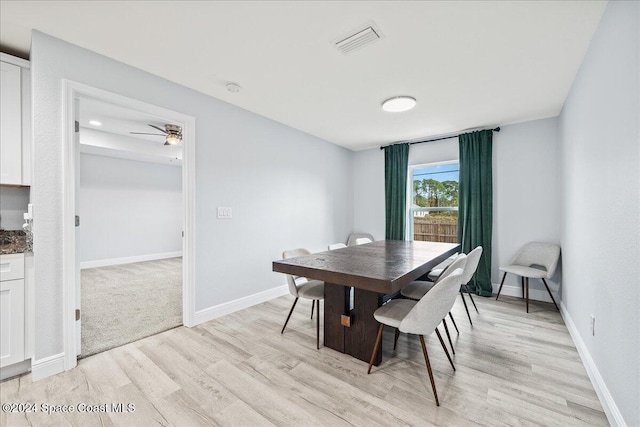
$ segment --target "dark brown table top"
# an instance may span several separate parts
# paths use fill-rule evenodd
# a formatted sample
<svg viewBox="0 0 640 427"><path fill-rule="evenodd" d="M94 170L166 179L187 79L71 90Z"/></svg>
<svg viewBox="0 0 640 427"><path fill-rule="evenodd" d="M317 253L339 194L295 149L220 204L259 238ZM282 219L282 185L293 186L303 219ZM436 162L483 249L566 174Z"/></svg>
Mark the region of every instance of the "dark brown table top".
<svg viewBox="0 0 640 427"><path fill-rule="evenodd" d="M375 292L388 294L396 292L407 284L423 275L450 256L460 250L460 244L413 241L390 241L375 242L283 260L273 261L273 271L320 280L333 284L351 286Z"/></svg>

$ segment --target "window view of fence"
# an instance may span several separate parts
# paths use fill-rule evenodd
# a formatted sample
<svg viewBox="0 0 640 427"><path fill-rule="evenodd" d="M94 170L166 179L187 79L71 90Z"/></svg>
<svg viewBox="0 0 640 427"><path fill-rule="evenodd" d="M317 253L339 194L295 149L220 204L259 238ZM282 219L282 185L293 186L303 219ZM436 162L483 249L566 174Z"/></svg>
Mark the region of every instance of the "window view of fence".
<svg viewBox="0 0 640 427"><path fill-rule="evenodd" d="M411 212L413 219L413 239L417 241L430 241L454 243L458 243L458 195L459 165L456 163L416 168L412 170L413 193L412 198L413 202Z"/></svg>

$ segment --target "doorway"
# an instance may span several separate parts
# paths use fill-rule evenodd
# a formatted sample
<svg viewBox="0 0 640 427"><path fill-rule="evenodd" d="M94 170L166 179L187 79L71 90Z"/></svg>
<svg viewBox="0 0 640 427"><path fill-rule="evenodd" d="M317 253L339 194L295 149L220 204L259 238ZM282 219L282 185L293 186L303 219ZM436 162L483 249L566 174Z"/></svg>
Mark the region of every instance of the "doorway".
<svg viewBox="0 0 640 427"><path fill-rule="evenodd" d="M65 158L69 167L65 168L64 284L65 370L72 369L77 363L77 355L87 356L87 351L94 353L182 324L192 327L195 308L194 277L195 149L195 119L186 115L69 81L65 81ZM81 235L83 226L89 226L91 222L83 222L81 209L83 192L80 186L81 170L92 171L92 179L102 183L110 176L126 184L125 170L134 171L149 183L153 183L155 179L144 176L145 172L155 173L158 181L164 179L159 166L163 161L181 177L179 202L180 224L174 232L179 234L180 251L167 250L148 254L123 252L117 257L117 250L109 255L107 235L89 250ZM112 293L109 297L93 295L94 307L113 306L115 310L103 318L109 321L122 317L119 331L93 324L93 331L108 331L110 336L98 337L97 345L88 350L83 344L82 333L90 330L82 327L82 319L86 321L92 312L82 313L89 305L89 300L82 297L83 280ZM121 134L120 142L105 143L105 137L84 145L79 134L90 131L101 132L91 128L83 114L92 105L108 106L109 113L105 117L118 116L114 112L127 110L135 113L137 123L122 120L110 133ZM165 138L158 140L158 136L148 136L148 144L142 139L140 145L146 147L140 150L132 150L128 132L143 131L150 124L148 133L161 133L156 129L165 124L181 127L182 153L170 147L164 161L155 149L164 147ZM158 286L169 278L178 279L177 302L175 284L172 291L174 302L173 314L165 307L152 304L152 298L162 301ZM116 301L124 292L133 288L139 293L139 302L125 295L123 301L130 301L129 307ZM119 172L101 173L97 163L104 165L118 164ZM160 324L151 314L174 318L173 323ZM141 325L132 325L123 314L129 310L132 319L142 320ZM100 228L99 212L92 217L94 231ZM158 212L157 207L146 212L148 222L153 222L153 211ZM136 224L141 224L139 218L129 224L135 230ZM137 241L144 246L151 237ZM141 279L152 288L140 287ZM103 338L110 341L105 345L99 345ZM95 205L101 196L93 194ZM136 332L125 337L126 329ZM105 283L105 278L111 275L111 283ZM177 162L182 163L180 168L175 168ZM156 230L160 234L169 230Z"/></svg>

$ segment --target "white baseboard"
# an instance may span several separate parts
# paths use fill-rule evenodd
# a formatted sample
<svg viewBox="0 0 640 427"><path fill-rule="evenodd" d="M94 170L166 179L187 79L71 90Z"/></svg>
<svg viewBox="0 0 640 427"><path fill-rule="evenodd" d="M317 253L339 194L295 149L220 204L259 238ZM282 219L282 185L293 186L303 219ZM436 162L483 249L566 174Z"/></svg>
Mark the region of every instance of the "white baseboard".
<svg viewBox="0 0 640 427"><path fill-rule="evenodd" d="M80 262L80 268L83 269L94 268L99 267L140 262L156 260L180 257L182 256L182 251L178 251L172 252L135 256L90 261Z"/></svg>
<svg viewBox="0 0 640 427"><path fill-rule="evenodd" d="M609 422L613 426L626 427L627 425L624 419L608 389L580 334L567 309L563 301L560 304L560 311L569 332L576 347L590 379Z"/></svg>
<svg viewBox="0 0 640 427"><path fill-rule="evenodd" d="M195 325L197 325L252 306L258 304L262 303L281 296L288 294L288 285L283 285L274 288L241 298L211 307L201 310L196 311L194 318Z"/></svg>
<svg viewBox="0 0 640 427"><path fill-rule="evenodd" d="M531 280L530 279L529 292L529 299L538 301L547 302L551 303L552 301L546 289L534 289L531 284ZM500 294L501 295L505 295L523 298L521 286L506 285L505 283ZM496 283L493 283L493 294L496 295L500 286ZM552 290L553 296L557 303L560 299L558 294Z"/></svg>
<svg viewBox="0 0 640 427"><path fill-rule="evenodd" d="M38 360L32 360L32 381L36 381L65 371L65 353L60 353Z"/></svg>

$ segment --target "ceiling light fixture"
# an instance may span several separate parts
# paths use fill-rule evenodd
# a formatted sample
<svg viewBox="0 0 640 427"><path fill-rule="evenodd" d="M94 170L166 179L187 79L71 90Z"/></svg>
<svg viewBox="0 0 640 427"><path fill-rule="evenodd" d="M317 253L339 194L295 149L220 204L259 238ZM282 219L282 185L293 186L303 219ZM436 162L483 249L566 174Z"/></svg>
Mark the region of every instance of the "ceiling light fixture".
<svg viewBox="0 0 640 427"><path fill-rule="evenodd" d="M91 125L96 126L100 126L103 124L99 121L95 120L90 120L89 123Z"/></svg>
<svg viewBox="0 0 640 427"><path fill-rule="evenodd" d="M238 84L233 82L231 82L225 85L228 91L232 93L236 93L240 92L241 88L242 87Z"/></svg>
<svg viewBox="0 0 640 427"><path fill-rule="evenodd" d="M415 107L416 103L417 103L416 99L410 96L397 96L388 99L382 102L382 110L389 112L402 112L410 110Z"/></svg>
<svg viewBox="0 0 640 427"><path fill-rule="evenodd" d="M180 143L182 139L180 134L170 133L172 134L167 135L164 146L165 145L175 145Z"/></svg>

